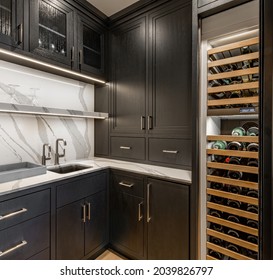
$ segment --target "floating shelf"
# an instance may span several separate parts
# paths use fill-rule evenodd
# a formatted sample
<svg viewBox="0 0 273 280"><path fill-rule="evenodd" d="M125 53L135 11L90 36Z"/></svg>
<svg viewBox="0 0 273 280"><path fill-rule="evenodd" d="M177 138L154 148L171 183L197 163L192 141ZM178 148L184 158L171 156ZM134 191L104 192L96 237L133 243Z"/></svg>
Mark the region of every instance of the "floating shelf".
<svg viewBox="0 0 273 280"><path fill-rule="evenodd" d="M75 118L96 119L105 119L109 117L109 113L94 112L90 112L82 111L67 109L62 109L43 107L16 104L6 103L0 103L0 113L4 113L23 114L30 115L49 116Z"/></svg>

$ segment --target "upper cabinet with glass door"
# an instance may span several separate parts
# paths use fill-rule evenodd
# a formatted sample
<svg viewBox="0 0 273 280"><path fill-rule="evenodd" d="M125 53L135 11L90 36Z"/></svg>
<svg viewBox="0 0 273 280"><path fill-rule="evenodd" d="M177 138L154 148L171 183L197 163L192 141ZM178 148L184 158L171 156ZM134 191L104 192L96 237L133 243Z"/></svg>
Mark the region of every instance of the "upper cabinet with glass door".
<svg viewBox="0 0 273 280"><path fill-rule="evenodd" d="M30 0L30 52L35 54L55 61L55 62L64 64L69 67L73 67L73 37L73 9L65 1L45 0Z"/></svg>
<svg viewBox="0 0 273 280"><path fill-rule="evenodd" d="M24 13L23 10L24 4L23 6L24 0L0 0L0 41L1 45L7 47L11 49L18 48L23 49L23 17Z"/></svg>
<svg viewBox="0 0 273 280"><path fill-rule="evenodd" d="M96 24L93 20L81 14L78 14L78 29L77 36L76 40L78 45L78 59L79 57L78 64L79 70L82 72L86 72L95 74L101 76L105 74L105 70L104 61L105 60L104 53L104 48L105 36L106 32L104 28L100 25Z"/></svg>

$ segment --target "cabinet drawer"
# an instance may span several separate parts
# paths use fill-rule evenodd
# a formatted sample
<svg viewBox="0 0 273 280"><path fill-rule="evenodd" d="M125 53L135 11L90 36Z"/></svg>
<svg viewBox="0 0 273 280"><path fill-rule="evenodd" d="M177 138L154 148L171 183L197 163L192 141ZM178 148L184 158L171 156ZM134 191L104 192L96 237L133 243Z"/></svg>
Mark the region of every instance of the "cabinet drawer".
<svg viewBox="0 0 273 280"><path fill-rule="evenodd" d="M105 172L97 174L96 174L80 179L81 178L76 179L72 179L71 182L68 182L57 187L57 207L61 207L62 206L73 202L76 201L93 194L106 189L107 185L107 176Z"/></svg>
<svg viewBox="0 0 273 280"><path fill-rule="evenodd" d="M144 196L144 185L143 180L144 179L129 175L117 174L113 173L112 178L113 187L114 191L123 192L132 195L142 197Z"/></svg>
<svg viewBox="0 0 273 280"><path fill-rule="evenodd" d="M42 190L44 191L37 192L16 198L4 201L0 203L0 230L17 224L47 212L49 212L50 208L50 190Z"/></svg>
<svg viewBox="0 0 273 280"><path fill-rule="evenodd" d="M115 157L140 160L145 160L145 138L124 137L111 137L111 156Z"/></svg>
<svg viewBox="0 0 273 280"><path fill-rule="evenodd" d="M218 1L219 0L198 0L198 8L202 7L208 4Z"/></svg>
<svg viewBox="0 0 273 280"><path fill-rule="evenodd" d="M5 259L27 259L36 254L49 247L50 243L50 214L45 214L4 230L0 231L0 253L0 260Z"/></svg>
<svg viewBox="0 0 273 280"><path fill-rule="evenodd" d="M41 252L40 252L29 258L27 259L30 260L50 260L50 249L48 248L46 249Z"/></svg>
<svg viewBox="0 0 273 280"><path fill-rule="evenodd" d="M185 139L163 139L149 138L149 161L172 164L187 166L191 166L191 140Z"/></svg>

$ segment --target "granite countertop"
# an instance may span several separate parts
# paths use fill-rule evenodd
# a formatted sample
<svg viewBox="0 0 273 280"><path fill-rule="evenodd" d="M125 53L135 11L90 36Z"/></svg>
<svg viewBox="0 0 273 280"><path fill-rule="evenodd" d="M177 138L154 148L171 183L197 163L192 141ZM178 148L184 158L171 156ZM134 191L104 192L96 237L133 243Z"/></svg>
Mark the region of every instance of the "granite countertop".
<svg viewBox="0 0 273 280"><path fill-rule="evenodd" d="M70 178L83 174L86 174L105 169L112 168L136 173L145 175L149 175L154 177L171 180L174 180L182 183L191 184L191 171L179 169L157 166L116 160L101 158L93 158L91 159L87 159L68 162L64 163L65 164L74 163L91 166L93 167L90 169L86 169L73 172L65 174L59 174L48 170L46 174L8 182L0 184L0 195L2 195L16 191L29 188Z"/></svg>

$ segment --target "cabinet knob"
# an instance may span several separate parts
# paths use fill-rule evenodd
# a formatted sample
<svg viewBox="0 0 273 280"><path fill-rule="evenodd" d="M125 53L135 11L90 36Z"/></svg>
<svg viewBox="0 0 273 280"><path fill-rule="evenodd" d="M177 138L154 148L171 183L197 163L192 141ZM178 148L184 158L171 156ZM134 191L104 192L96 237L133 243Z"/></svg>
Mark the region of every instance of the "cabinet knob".
<svg viewBox="0 0 273 280"><path fill-rule="evenodd" d="M132 182L131 184L129 183L130 184L123 182L119 182L119 185L122 186L129 188L133 187L134 185Z"/></svg>
<svg viewBox="0 0 273 280"><path fill-rule="evenodd" d="M84 205L86 204L82 205L82 222L85 223L86 221L86 205Z"/></svg>
<svg viewBox="0 0 273 280"><path fill-rule="evenodd" d="M139 222L142 221L143 217L142 210L141 212L142 208L141 210L143 203L144 202L142 202L138 204L138 220Z"/></svg>

